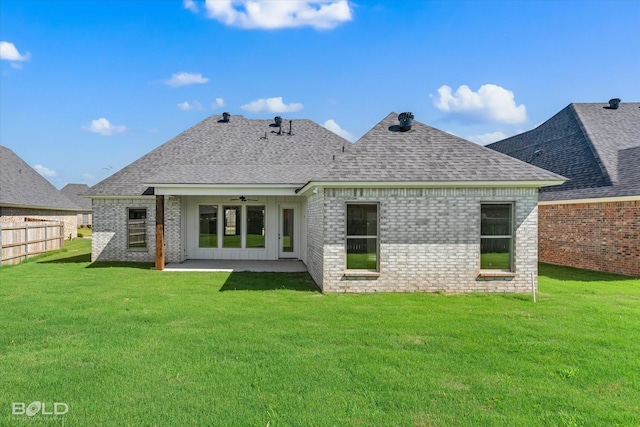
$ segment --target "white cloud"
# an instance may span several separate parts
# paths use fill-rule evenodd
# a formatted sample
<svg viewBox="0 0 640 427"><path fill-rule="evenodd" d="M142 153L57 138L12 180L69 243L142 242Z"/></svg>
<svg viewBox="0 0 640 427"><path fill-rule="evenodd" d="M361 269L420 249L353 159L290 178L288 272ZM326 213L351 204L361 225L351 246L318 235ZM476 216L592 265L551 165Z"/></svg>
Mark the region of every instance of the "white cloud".
<svg viewBox="0 0 640 427"><path fill-rule="evenodd" d="M99 134L105 136L126 132L129 129L123 125L114 125L109 122L106 118L98 118L100 119L93 120L89 126L83 126L83 129L90 132Z"/></svg>
<svg viewBox="0 0 640 427"><path fill-rule="evenodd" d="M330 29L352 19L352 12L347 0L291 0L287 1L277 0L206 0L205 6L209 17L217 20L227 25L248 29L272 29L302 27L312 27L316 29Z"/></svg>
<svg viewBox="0 0 640 427"><path fill-rule="evenodd" d="M469 136L467 139L482 145L486 145L503 139L507 138L506 134L500 131L499 131L478 135Z"/></svg>
<svg viewBox="0 0 640 427"><path fill-rule="evenodd" d="M212 104L211 108L220 108L225 106L225 103L223 98L216 98L215 102L213 103Z"/></svg>
<svg viewBox="0 0 640 427"><path fill-rule="evenodd" d="M177 87L182 86L194 84L204 84L208 82L209 78L204 77L199 73L194 73L180 72L172 75L170 79L166 80L165 83L166 84L173 87Z"/></svg>
<svg viewBox="0 0 640 427"><path fill-rule="evenodd" d="M92 174L88 173L84 173L82 174L83 180L87 183L88 183L94 180L95 178L96 177Z"/></svg>
<svg viewBox="0 0 640 427"><path fill-rule="evenodd" d="M58 176L56 171L43 166L44 165L36 164L34 167L35 170L43 176L48 177L54 177Z"/></svg>
<svg viewBox="0 0 640 427"><path fill-rule="evenodd" d="M526 108L524 104L516 105L513 92L496 85L490 84L485 84L480 87L477 92L473 92L467 85L462 85L452 94L451 87L444 85L439 88L437 97L430 95L435 106L442 111L460 114L476 120L484 121L508 123L522 123L527 119Z"/></svg>
<svg viewBox="0 0 640 427"><path fill-rule="evenodd" d="M31 54L28 52L24 54L20 54L20 53L13 43L5 41L0 41L0 60L17 61L26 61L30 59Z"/></svg>
<svg viewBox="0 0 640 427"><path fill-rule="evenodd" d="M194 13L200 12L199 11L199 9L194 0L183 0L183 7L188 10L189 10Z"/></svg>
<svg viewBox="0 0 640 427"><path fill-rule="evenodd" d="M203 109L202 105L199 101L195 100L190 103L186 101L182 103L178 103L177 106L180 109L185 111L190 110L201 110Z"/></svg>
<svg viewBox="0 0 640 427"><path fill-rule="evenodd" d="M296 112L303 109L303 104L297 103L284 104L281 96L272 98L262 99L258 99L241 106L241 108L247 111L255 113L264 111L274 113Z"/></svg>
<svg viewBox="0 0 640 427"><path fill-rule="evenodd" d="M347 131L341 128L333 119L328 119L330 120L325 121L323 125L325 128L346 139L351 142L354 142L355 138Z"/></svg>

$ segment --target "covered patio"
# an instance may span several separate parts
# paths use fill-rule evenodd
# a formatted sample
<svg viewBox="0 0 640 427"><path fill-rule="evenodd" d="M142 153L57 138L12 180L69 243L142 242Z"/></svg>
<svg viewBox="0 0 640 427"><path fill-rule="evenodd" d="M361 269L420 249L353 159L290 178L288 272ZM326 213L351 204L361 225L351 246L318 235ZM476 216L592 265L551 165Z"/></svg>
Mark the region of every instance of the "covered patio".
<svg viewBox="0 0 640 427"><path fill-rule="evenodd" d="M165 266L164 271L175 272L238 272L242 271L257 272L269 272L288 273L307 272L307 268L303 262L298 260L188 260L181 263L170 263Z"/></svg>

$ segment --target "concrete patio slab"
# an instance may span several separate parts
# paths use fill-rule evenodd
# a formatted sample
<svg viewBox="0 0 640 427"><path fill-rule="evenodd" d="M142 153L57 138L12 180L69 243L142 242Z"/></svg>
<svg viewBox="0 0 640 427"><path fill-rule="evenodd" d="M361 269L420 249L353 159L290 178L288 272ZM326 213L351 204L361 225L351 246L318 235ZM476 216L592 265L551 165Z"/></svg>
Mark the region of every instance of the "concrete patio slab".
<svg viewBox="0 0 640 427"><path fill-rule="evenodd" d="M179 272L237 272L241 271L260 272L283 272L287 273L300 272L306 272L307 268L303 262L298 260L197 260L188 260L181 263L171 263L166 265L164 271Z"/></svg>

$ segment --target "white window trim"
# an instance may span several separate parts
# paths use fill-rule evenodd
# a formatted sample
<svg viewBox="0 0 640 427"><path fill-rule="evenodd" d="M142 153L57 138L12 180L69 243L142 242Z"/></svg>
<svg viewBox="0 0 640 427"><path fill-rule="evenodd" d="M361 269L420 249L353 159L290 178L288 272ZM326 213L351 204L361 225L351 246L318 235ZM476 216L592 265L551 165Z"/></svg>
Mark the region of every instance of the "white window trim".
<svg viewBox="0 0 640 427"><path fill-rule="evenodd" d="M345 246L344 263L344 276L378 276L380 271L380 203L377 201L356 201L349 201L345 202L344 219L345 235L344 248ZM348 254L347 249L347 243L348 239L365 239L369 238L376 238L376 269L347 269L347 258ZM377 235L359 235L355 236L347 234L347 225L348 217L347 213L348 205L376 205L376 215Z"/></svg>
<svg viewBox="0 0 640 427"><path fill-rule="evenodd" d="M479 254L480 256L478 260L479 266L480 276L492 276L503 275L510 276L515 274L515 236L516 232L515 215L515 209L516 205L515 201L509 200L507 201L484 201L480 202L479 217L480 225L479 229L480 233L479 240ZM482 205L511 205L511 235L500 235L482 236ZM509 255L510 261L509 270L499 269L482 269L481 259L482 255L482 251L481 247L482 243L482 239L497 239L500 238L506 238L510 239Z"/></svg>

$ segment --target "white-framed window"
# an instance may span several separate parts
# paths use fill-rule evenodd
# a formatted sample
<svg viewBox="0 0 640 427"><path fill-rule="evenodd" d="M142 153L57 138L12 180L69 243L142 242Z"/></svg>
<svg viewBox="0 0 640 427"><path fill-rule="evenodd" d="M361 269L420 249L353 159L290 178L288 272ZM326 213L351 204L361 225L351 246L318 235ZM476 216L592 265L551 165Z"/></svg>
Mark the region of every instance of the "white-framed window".
<svg viewBox="0 0 640 427"><path fill-rule="evenodd" d="M216 248L218 245L218 205L198 205L199 215L199 248Z"/></svg>
<svg viewBox="0 0 640 427"><path fill-rule="evenodd" d="M127 237L127 244L129 249L147 249L147 208L128 208Z"/></svg>
<svg viewBox="0 0 640 427"><path fill-rule="evenodd" d="M346 268L349 270L369 270L378 271L379 267L378 259L379 247L379 205L376 203L347 203L346 210Z"/></svg>
<svg viewBox="0 0 640 427"><path fill-rule="evenodd" d="M264 205L246 205L246 248L265 248L265 211L266 209Z"/></svg>
<svg viewBox="0 0 640 427"><path fill-rule="evenodd" d="M513 217L514 211L514 203L505 202L494 203L481 203L480 250L480 268L483 270L492 270L513 271L514 225Z"/></svg>
<svg viewBox="0 0 640 427"><path fill-rule="evenodd" d="M198 248L249 249L259 249L266 248L266 206L255 204L231 205L204 203L198 205L197 215L198 239Z"/></svg>

